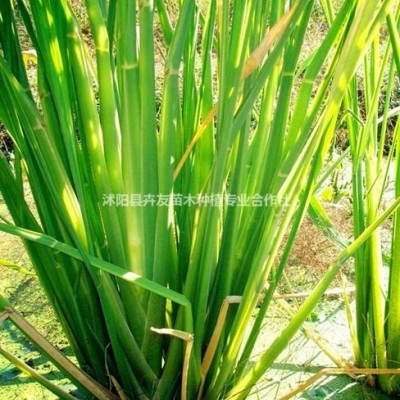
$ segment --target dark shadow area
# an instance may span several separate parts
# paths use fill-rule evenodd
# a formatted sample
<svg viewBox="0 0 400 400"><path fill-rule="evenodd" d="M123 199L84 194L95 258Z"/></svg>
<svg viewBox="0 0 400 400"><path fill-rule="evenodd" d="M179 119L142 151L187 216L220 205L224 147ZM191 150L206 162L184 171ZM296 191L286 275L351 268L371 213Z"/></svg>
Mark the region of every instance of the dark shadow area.
<svg viewBox="0 0 400 400"><path fill-rule="evenodd" d="M295 372L319 373L318 372L322 369L326 367L318 366L308 366L292 364L280 363L273 363L271 368L273 369L294 372Z"/></svg>
<svg viewBox="0 0 400 400"><path fill-rule="evenodd" d="M354 381L349 377L345 375L341 375L339 376L322 378L322 379L302 393L301 399L308 400L326 399L345 400L389 400L399 398L398 396L389 396L378 390L370 386L366 382L358 381Z"/></svg>
<svg viewBox="0 0 400 400"><path fill-rule="evenodd" d="M9 351L43 376L43 377L70 392L79 399L89 399L78 390L73 389L73 384L43 355L38 352L35 345L30 342L8 319L2 325L2 330L7 334L3 338L4 342L18 344L18 348ZM1 363L3 367L0 371L0 387L15 386L36 383L34 379L26 375L13 365L3 358ZM71 356L73 353L71 348L68 346L60 350L65 356Z"/></svg>

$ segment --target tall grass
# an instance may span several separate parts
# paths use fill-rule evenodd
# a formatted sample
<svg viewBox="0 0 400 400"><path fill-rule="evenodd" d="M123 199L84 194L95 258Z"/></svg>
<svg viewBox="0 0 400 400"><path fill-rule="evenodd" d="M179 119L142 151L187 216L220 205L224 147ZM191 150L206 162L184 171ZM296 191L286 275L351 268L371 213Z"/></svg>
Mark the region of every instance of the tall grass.
<svg viewBox="0 0 400 400"><path fill-rule="evenodd" d="M399 195L399 182L398 156L399 124L398 119L392 132L388 130L388 123L399 111L391 108L391 94L394 89L395 76L399 73L400 62L399 51L398 10L387 17L388 27L382 34L386 41L376 36L363 61L358 77L354 78L345 97L350 148L353 161L352 175L353 193L354 236L358 237L376 216L384 203L386 191L390 181L394 180L395 196ZM398 211L393 220L391 256L389 262L389 268L386 279L384 272L383 237L378 229L355 254L356 304L356 333L353 338L353 344L356 362L359 366L367 368L399 368L399 332L400 322L398 288L399 278L398 249ZM378 377L378 385L387 393L398 393L400 388L398 376L382 375ZM382 99L381 92L387 92L386 98ZM392 143L388 148L387 143Z"/></svg>
<svg viewBox="0 0 400 400"><path fill-rule="evenodd" d="M327 1L319 2L332 23L322 42L305 59L303 47L316 1L209 1L206 11L192 0L181 0L177 17L171 19L163 0L89 0L85 1L96 56L94 64L74 12L67 0L1 1L0 6L0 86L0 118L14 139L17 154L14 171L0 158L0 189L15 224L1 223L0 230L22 237L35 269L82 368L104 386L129 398L233 398L244 399L303 323L344 262L397 207L398 202L381 217L375 213L368 222L368 227L349 248L345 249L281 335L255 364L249 363L264 318L313 193L334 133L341 106L359 61L398 1L386 0L377 2L346 0L336 16ZM19 42L15 6L37 53L39 105L31 96ZM160 58L155 41L155 21L160 23L163 41L160 45L164 57L162 84L156 80L156 59ZM25 178L34 197L37 217L25 201ZM261 304L260 295L268 288Z"/></svg>

